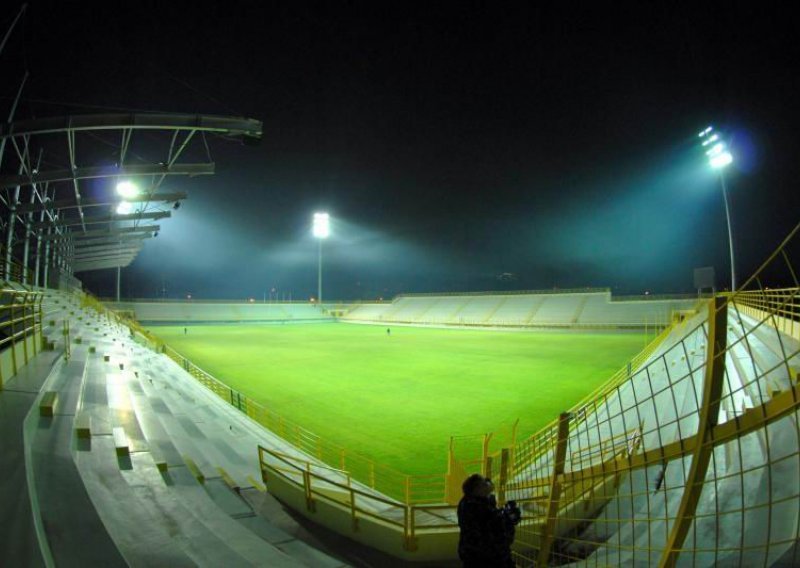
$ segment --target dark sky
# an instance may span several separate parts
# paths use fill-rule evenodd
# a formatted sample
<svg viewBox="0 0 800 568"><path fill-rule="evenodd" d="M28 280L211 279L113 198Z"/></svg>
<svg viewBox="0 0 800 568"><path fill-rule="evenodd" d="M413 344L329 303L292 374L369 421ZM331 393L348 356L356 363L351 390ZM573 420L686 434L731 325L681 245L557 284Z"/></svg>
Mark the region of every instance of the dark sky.
<svg viewBox="0 0 800 568"><path fill-rule="evenodd" d="M691 291L693 267L715 265L721 286L728 280L727 238L720 186L697 147L696 132L710 122L725 132L737 161L725 172L731 194L739 278L748 275L798 221L798 112L797 18L779 4L645 3L599 3L590 11L578 3L531 3L526 9L500 3L329 2L324 4L249 2L189 3L163 2L31 2L22 31L0 61L9 70L25 64L32 74L20 113L43 115L102 110L53 104L64 103L150 110L247 115L264 121L264 140L258 148L215 142L211 150L218 170L214 177L172 180L167 189L186 189L190 197L123 274L123 294L141 296L165 295L228 298L261 297L269 287L296 299L314 294L316 286L316 244L308 233L312 212L327 209L334 219L334 236L325 243L325 296L331 298L377 297L406 292L606 286L619 293ZM82 275L91 290L110 295L113 279L109 271ZM15 83L4 81L3 95L13 94ZM514 274L510 282L497 279L502 272Z"/></svg>

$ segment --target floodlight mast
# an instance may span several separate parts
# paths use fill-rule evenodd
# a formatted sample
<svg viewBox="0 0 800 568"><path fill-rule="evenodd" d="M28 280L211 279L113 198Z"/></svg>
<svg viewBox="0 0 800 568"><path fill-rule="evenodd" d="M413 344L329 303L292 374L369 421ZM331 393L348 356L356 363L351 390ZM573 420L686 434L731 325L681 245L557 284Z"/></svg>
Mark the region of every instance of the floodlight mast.
<svg viewBox="0 0 800 568"><path fill-rule="evenodd" d="M321 307L322 297L322 243L330 234L330 217L328 213L322 212L314 213L313 217L312 234L318 241L318 285L317 304Z"/></svg>
<svg viewBox="0 0 800 568"><path fill-rule="evenodd" d="M733 156L727 148L726 144L714 130L713 126L709 126L697 134L701 138L703 147L712 146L705 152L708 157L710 166L714 169L719 171L719 178L724 200L728 235L730 260L731 280L731 292L736 292L736 280L734 246L733 241L730 207L727 189L724 176L724 168L733 163Z"/></svg>

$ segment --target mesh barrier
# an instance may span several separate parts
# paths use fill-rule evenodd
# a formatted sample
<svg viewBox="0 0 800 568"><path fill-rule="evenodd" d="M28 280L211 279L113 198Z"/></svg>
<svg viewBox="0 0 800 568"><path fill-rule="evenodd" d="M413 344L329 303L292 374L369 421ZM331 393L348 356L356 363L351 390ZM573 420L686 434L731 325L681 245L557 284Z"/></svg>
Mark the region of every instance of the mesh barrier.
<svg viewBox="0 0 800 568"><path fill-rule="evenodd" d="M800 535L800 431L798 427L800 352L800 291L795 269L797 246L796 229L741 290L712 299L694 315L674 327L647 359L630 369L629 376L610 382L593 400L579 406L516 447L517 459L505 489L506 498L518 500L525 516L517 532L515 559L519 566L576 564L592 566L640 565L742 566L799 565L800 555L796 544Z"/></svg>
<svg viewBox="0 0 800 568"><path fill-rule="evenodd" d="M0 291L0 389L3 388L4 381L13 376L37 354L43 345L42 309L43 293L3 287Z"/></svg>

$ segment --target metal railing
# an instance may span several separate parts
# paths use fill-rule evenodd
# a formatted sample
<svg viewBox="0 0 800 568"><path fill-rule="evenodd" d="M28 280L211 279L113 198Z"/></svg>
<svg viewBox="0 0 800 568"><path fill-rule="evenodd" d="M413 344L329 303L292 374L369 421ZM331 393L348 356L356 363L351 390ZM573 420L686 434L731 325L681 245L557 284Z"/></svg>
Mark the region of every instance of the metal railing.
<svg viewBox="0 0 800 568"><path fill-rule="evenodd" d="M2 389L4 380L18 373L19 369L37 355L43 346L42 305L43 296L42 292L36 292L2 288L0 292L0 355L10 355L8 365L0 363L0 389Z"/></svg>
<svg viewBox="0 0 800 568"><path fill-rule="evenodd" d="M0 271L0 281L5 280L18 283L26 287L30 287L30 284L34 282L34 274L32 270L24 265L15 257L11 255L9 267L9 275L4 275L5 270ZM2 258L4 264L6 257L6 249L4 245L0 245L0 258Z"/></svg>
<svg viewBox="0 0 800 568"><path fill-rule="evenodd" d="M642 366L609 382L584 405L580 405L516 446L517 462L504 489L507 497L519 500L531 519L518 528L515 555L517 564L543 566L580 562L587 566L628 565L712 565L765 566L779 562L785 565L800 565L800 485L800 413L800 287L796 275L799 224L740 291L708 300L705 310L680 324ZM777 289L767 289L766 284L784 284Z"/></svg>
<svg viewBox="0 0 800 568"><path fill-rule="evenodd" d="M327 467L286 454L259 446L258 450L263 482L268 483L271 476L279 476L304 492L306 509L313 512L317 499L349 512L353 531L358 530L359 520L363 518L377 519L384 526L402 535L404 549L414 550L417 536L422 532L431 531L453 530L458 528L454 506L445 504L423 504L394 499L370 490L362 484L354 483L349 472Z"/></svg>
<svg viewBox="0 0 800 568"><path fill-rule="evenodd" d="M220 398L238 409L259 424L308 455L335 468L348 471L350 475L372 489L407 503L442 502L445 490L445 474L425 475L409 475L370 459L345 447L328 440L285 418L280 414L236 391L195 364L171 347L161 342L157 342L158 348L204 386Z"/></svg>

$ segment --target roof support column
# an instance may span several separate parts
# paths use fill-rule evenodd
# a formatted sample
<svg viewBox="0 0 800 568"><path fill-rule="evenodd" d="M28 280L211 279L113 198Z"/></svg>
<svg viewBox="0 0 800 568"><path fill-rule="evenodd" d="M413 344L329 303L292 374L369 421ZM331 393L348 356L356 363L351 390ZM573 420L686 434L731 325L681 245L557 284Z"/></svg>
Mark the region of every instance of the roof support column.
<svg viewBox="0 0 800 568"><path fill-rule="evenodd" d="M121 290L121 267L117 265L116 272L117 272L116 279L116 302L118 303L120 302Z"/></svg>
<svg viewBox="0 0 800 568"><path fill-rule="evenodd" d="M34 273L34 285L39 288L40 284L41 257L42 231L40 228L37 232L36 243L36 253Z"/></svg>
<svg viewBox="0 0 800 568"><path fill-rule="evenodd" d="M17 215L16 210L19 199L20 191L20 185L16 185L14 191L13 196L9 205L9 217L7 227L6 239L5 262L3 274L6 280L11 280L11 263L15 224ZM23 171L23 166L21 163L18 173L21 175Z"/></svg>
<svg viewBox="0 0 800 568"><path fill-rule="evenodd" d="M44 264L43 271L43 281L42 286L46 288L48 287L48 283L50 256L50 240L46 240L45 243ZM51 228L47 230L48 236L51 232Z"/></svg>

